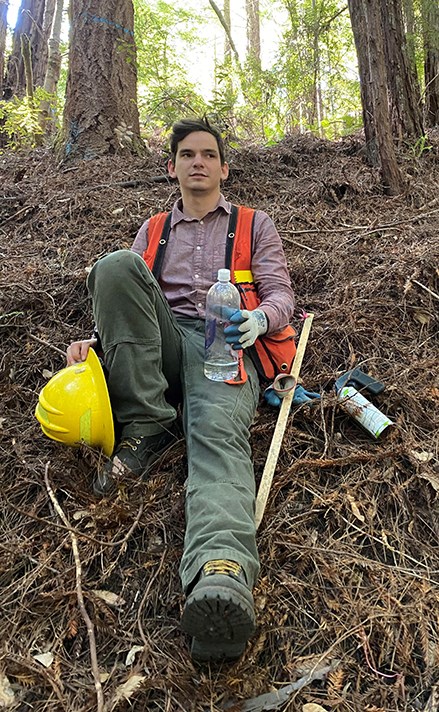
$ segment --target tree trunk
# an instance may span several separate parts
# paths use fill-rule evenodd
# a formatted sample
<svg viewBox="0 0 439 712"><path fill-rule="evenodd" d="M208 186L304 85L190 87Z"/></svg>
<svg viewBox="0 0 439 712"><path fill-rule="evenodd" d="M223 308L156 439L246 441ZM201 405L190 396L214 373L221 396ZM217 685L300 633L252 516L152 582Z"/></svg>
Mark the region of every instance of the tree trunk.
<svg viewBox="0 0 439 712"><path fill-rule="evenodd" d="M64 0L57 0L51 31L51 35L48 44L48 57L46 74L44 80L44 90L50 94L55 94L60 74L61 62L60 41L61 37L62 17L64 4ZM50 104L48 100L43 100L40 105L40 125L46 133L49 130L50 124L49 112Z"/></svg>
<svg viewBox="0 0 439 712"><path fill-rule="evenodd" d="M45 4L45 0L22 0L13 37L12 51L8 58L7 69L4 85L4 97L7 99L14 95L22 97L26 92L26 82L24 61L21 50L21 36L26 36L29 40L30 52L33 72L35 65L39 58L43 42L42 31L43 20Z"/></svg>
<svg viewBox="0 0 439 712"><path fill-rule="evenodd" d="M369 66L369 71L372 93L374 122L376 133L377 143L381 166L381 174L385 193L389 195L396 195L402 192L403 186L403 180L397 163L393 141L388 107L386 61L385 59L384 40L382 28L381 7L380 0L363 0L368 40Z"/></svg>
<svg viewBox="0 0 439 712"><path fill-rule="evenodd" d="M425 120L426 126L431 127L439 125L439 9L437 4L437 0L423 0L422 7L424 59L425 97Z"/></svg>
<svg viewBox="0 0 439 712"><path fill-rule="evenodd" d="M237 65L239 69L240 67L239 54L235 45L231 34L230 23L227 22L223 14L214 0L209 0L210 5L217 16L226 34L227 39L229 43Z"/></svg>
<svg viewBox="0 0 439 712"><path fill-rule="evenodd" d="M230 42L231 30L231 15L230 0L224 0L223 7L223 14L225 23L229 30L228 33L225 33L224 48L224 63L230 63L232 58L232 50Z"/></svg>
<svg viewBox="0 0 439 712"><path fill-rule="evenodd" d="M26 93L32 103L34 97L33 90L34 83L33 82L32 62L31 53L31 48L30 41L27 35L23 34L21 36L21 54L23 59L25 79Z"/></svg>
<svg viewBox="0 0 439 712"><path fill-rule="evenodd" d="M253 68L257 71L261 69L261 52L260 29L260 19L259 0L246 0L247 35L247 57L251 62Z"/></svg>
<svg viewBox="0 0 439 712"><path fill-rule="evenodd" d="M48 44L51 33L56 4L56 0L45 0L45 7L42 30L42 40L39 47L39 51L33 63L34 86L43 86L48 64Z"/></svg>
<svg viewBox="0 0 439 712"><path fill-rule="evenodd" d="M142 150L137 104L137 90L136 51L133 28L133 5L131 0L72 0L71 8L72 14L71 23L72 31L66 97L63 122L64 126L64 157L90 158L123 150L138 152Z"/></svg>
<svg viewBox="0 0 439 712"><path fill-rule="evenodd" d="M384 46L387 68L387 81L393 130L393 134L402 139L405 135L416 139L424 134L421 105L420 90L415 73L408 60L409 53L404 31L401 0L381 0L381 8L382 26L384 33Z"/></svg>
<svg viewBox="0 0 439 712"><path fill-rule="evenodd" d="M416 60L416 24L413 0L403 0L403 13L405 21L405 32L407 45L407 49L409 62L414 72L418 82L419 82Z"/></svg>
<svg viewBox="0 0 439 712"><path fill-rule="evenodd" d="M363 123L365 134L367 162L372 166L378 165L379 159L378 154L374 120L374 115L372 89L372 84L369 63L368 41L365 12L362 0L348 0L348 4L350 16L357 56L360 81L360 85Z"/></svg>
<svg viewBox="0 0 439 712"><path fill-rule="evenodd" d="M7 24L7 16L9 3L8 0L0 0L0 100L3 95L4 66L6 44Z"/></svg>
<svg viewBox="0 0 439 712"><path fill-rule="evenodd" d="M316 4L316 0L312 0L313 16L313 55L314 77L314 114L319 136L323 138L323 130L322 126L323 114L323 104L321 78L320 55L320 44L319 40L320 34L320 22L319 13Z"/></svg>
<svg viewBox="0 0 439 712"><path fill-rule="evenodd" d="M215 69L215 76L216 90L221 92L222 95L230 100L233 95L232 51L231 40L231 13L230 0L224 0L223 5L223 17L225 25L229 29L225 32L224 39L224 50L222 59L220 63L221 69L221 78L218 82L218 74ZM215 68L217 68L217 63L215 63Z"/></svg>

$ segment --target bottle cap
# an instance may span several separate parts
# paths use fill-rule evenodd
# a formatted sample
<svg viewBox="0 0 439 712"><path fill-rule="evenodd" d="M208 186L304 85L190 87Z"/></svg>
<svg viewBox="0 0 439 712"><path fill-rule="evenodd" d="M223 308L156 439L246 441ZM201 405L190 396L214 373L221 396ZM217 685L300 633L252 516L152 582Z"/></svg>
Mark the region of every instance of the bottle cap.
<svg viewBox="0 0 439 712"><path fill-rule="evenodd" d="M226 282L230 281L230 270L225 268L223 268L218 270L218 280L222 282Z"/></svg>

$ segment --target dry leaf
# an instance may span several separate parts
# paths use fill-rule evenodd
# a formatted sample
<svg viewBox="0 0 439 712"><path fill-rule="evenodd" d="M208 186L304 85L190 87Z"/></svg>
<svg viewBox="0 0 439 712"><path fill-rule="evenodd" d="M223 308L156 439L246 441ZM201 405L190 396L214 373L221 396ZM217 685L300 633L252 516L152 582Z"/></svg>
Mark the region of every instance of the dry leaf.
<svg viewBox="0 0 439 712"><path fill-rule="evenodd" d="M43 369L42 374L43 377L47 379L50 379L54 375L53 372L47 369Z"/></svg>
<svg viewBox="0 0 439 712"><path fill-rule="evenodd" d="M414 458L421 462L428 462L435 457L434 453L433 452L423 451L420 452L413 450L410 451Z"/></svg>
<svg viewBox="0 0 439 712"><path fill-rule="evenodd" d="M140 686L146 678L144 675L134 674L124 683L116 688L114 696L112 700L112 709L119 704L122 700L129 700L134 693Z"/></svg>
<svg viewBox="0 0 439 712"><path fill-rule="evenodd" d="M4 673L0 672L0 708L5 708L10 706L14 704L15 699L15 695L13 690L10 685L9 679L7 677Z"/></svg>
<svg viewBox="0 0 439 712"><path fill-rule="evenodd" d="M40 663L46 668L50 667L53 662L54 657L52 653L50 652L45 652L47 653L43 653L32 656L34 660L35 660Z"/></svg>
<svg viewBox="0 0 439 712"><path fill-rule="evenodd" d="M115 215L122 213L124 210L124 208L122 207L118 208L117 208L112 211L112 214Z"/></svg>
<svg viewBox="0 0 439 712"><path fill-rule="evenodd" d="M75 512L74 512L72 516L72 517L76 522L84 517L86 517L91 516L90 511L86 510L79 510Z"/></svg>
<svg viewBox="0 0 439 712"><path fill-rule="evenodd" d="M134 645L130 650L127 655L125 661L125 665L126 667L130 666L133 662L136 654L144 649L144 646L138 645Z"/></svg>
<svg viewBox="0 0 439 712"><path fill-rule="evenodd" d="M105 672L99 674L99 679L101 683L105 683L109 678L111 673Z"/></svg>
<svg viewBox="0 0 439 712"><path fill-rule="evenodd" d="M92 593L97 597L106 602L109 606L120 607L125 605L126 601L122 597L118 595L113 592L104 590L92 590Z"/></svg>
<svg viewBox="0 0 439 712"><path fill-rule="evenodd" d="M350 503L351 508L352 512L357 519L361 522L363 523L365 522L365 518L361 513L357 504L352 496L348 494L347 496Z"/></svg>
<svg viewBox="0 0 439 712"><path fill-rule="evenodd" d="M439 492L439 476L432 472L427 471L423 471L418 473L418 476L428 481L432 486L436 492Z"/></svg>
<svg viewBox="0 0 439 712"><path fill-rule="evenodd" d="M327 710L320 705L315 703L308 703L302 706L302 712L327 712Z"/></svg>
<svg viewBox="0 0 439 712"><path fill-rule="evenodd" d="M430 315L424 311L418 310L413 315L415 320L417 321L422 325L428 324L430 321Z"/></svg>

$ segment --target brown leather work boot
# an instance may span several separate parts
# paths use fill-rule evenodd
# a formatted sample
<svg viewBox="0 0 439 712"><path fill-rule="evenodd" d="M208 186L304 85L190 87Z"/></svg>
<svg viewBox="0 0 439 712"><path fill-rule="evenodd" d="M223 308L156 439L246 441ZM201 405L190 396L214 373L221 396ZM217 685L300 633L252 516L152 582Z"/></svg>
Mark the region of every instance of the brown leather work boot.
<svg viewBox="0 0 439 712"><path fill-rule="evenodd" d="M93 492L97 497L102 498L112 495L116 490L119 479L125 475L144 476L161 456L180 440L175 429L169 429L155 435L137 436L127 437L120 442L111 458L96 475L93 484Z"/></svg>
<svg viewBox="0 0 439 712"><path fill-rule="evenodd" d="M231 660L239 657L244 652L247 641L255 629L255 619L253 597L241 565L233 561L223 560L208 561L202 568L198 580L187 598L182 617L182 629L192 637L191 655L194 660L207 662L212 661Z"/></svg>

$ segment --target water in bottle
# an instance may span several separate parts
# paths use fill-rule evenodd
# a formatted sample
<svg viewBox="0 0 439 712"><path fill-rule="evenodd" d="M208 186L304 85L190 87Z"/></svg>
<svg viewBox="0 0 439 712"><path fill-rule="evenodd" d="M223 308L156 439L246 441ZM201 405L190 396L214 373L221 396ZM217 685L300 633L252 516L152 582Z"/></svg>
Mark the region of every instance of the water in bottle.
<svg viewBox="0 0 439 712"><path fill-rule="evenodd" d="M230 270L221 268L218 272L218 280L208 291L206 300L205 347L204 375L212 381L224 381L235 378L238 373L238 354L226 340L223 329L230 323L229 318L233 312L240 309L240 296L238 290L230 281Z"/></svg>

